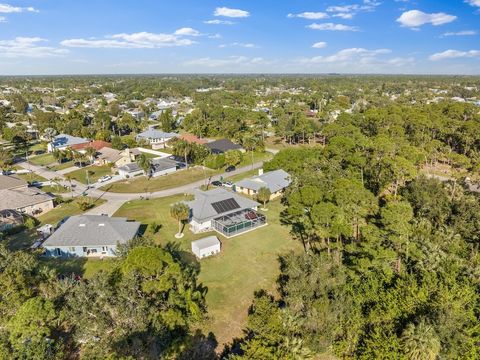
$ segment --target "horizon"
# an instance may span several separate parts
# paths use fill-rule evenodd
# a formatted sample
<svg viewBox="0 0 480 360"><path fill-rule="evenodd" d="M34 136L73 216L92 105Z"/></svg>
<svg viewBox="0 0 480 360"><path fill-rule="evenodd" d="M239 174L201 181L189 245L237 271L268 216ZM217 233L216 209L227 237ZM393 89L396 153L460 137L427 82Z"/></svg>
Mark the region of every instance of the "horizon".
<svg viewBox="0 0 480 360"><path fill-rule="evenodd" d="M129 3L119 3L109 0L99 3L92 0L60 3L50 0L0 0L0 76L37 76L191 74L207 75L281 74L404 75L463 76L480 75L480 49L478 45L480 0L435 1L427 0L420 3L412 0L327 0L320 3L312 0L303 0L295 2L266 0L262 2L225 0L221 1L205 0L200 4L192 0L186 0L177 3L140 1Z"/></svg>

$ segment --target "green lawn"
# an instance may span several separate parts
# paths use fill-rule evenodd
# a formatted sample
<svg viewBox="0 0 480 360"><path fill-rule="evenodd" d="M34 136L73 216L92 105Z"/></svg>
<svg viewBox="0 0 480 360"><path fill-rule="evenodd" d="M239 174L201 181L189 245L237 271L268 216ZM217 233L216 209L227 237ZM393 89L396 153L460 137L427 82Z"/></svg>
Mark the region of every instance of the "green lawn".
<svg viewBox="0 0 480 360"><path fill-rule="evenodd" d="M104 203L106 201L102 199L95 199L87 197L82 197L80 198L76 198L72 201L60 204L53 209L46 213L37 217L39 221L43 224L50 224L55 225L61 220L65 217L75 215L81 214L82 210L79 208L78 203L79 199L89 199L94 205L94 207L98 206ZM68 195L65 196L68 198Z"/></svg>
<svg viewBox="0 0 480 360"><path fill-rule="evenodd" d="M152 192L171 188L184 185L204 179L205 175L209 177L217 172L208 169L204 172L200 166L186 170L181 170L175 173L150 179L144 176L140 176L134 179L130 179L113 183L100 188L100 189L111 192L124 193L133 193Z"/></svg>
<svg viewBox="0 0 480 360"><path fill-rule="evenodd" d="M252 177L256 175L258 175L258 169L253 169L255 170L250 170L246 172L232 176L227 176L225 179L225 180L230 181L234 183L244 179L247 178Z"/></svg>
<svg viewBox="0 0 480 360"><path fill-rule="evenodd" d="M15 174L15 176L25 181L30 182L36 181L40 182L44 182L49 180L33 172L29 172L31 173L17 174Z"/></svg>
<svg viewBox="0 0 480 360"><path fill-rule="evenodd" d="M33 156L28 159L29 162L35 165L44 166L54 163L56 163L56 161L52 154L51 153L47 153L45 154L40 155L36 156Z"/></svg>
<svg viewBox="0 0 480 360"><path fill-rule="evenodd" d="M112 174L111 170L111 166L107 165L102 166L90 166L67 173L78 181L84 184L87 184L87 180L86 176L88 170L89 174L88 176L90 184L94 183L103 176Z"/></svg>
<svg viewBox="0 0 480 360"><path fill-rule="evenodd" d="M236 337L240 337L244 328L249 307L253 299L254 290L263 289L275 292L276 288L276 281L279 274L278 256L292 250L301 251L301 245L290 238L288 229L280 225L279 216L283 207L278 199L269 205L269 209L266 213L269 225L230 239L219 236L222 243L222 251L220 255L203 260L199 263L200 268L199 281L209 289L207 295L208 319L200 326L204 333L213 332L220 344L227 343ZM171 197L151 200L142 200L127 202L114 216L123 216L146 223L156 222L162 226L159 233L155 235L158 242L164 245L170 242L176 244L185 254L184 258L190 261L194 258L190 250L191 241L213 234L205 233L198 235L193 234L186 228L184 238L178 240L173 237L177 230L177 224L171 217L169 213L170 204L186 199L181 195Z"/></svg>
<svg viewBox="0 0 480 360"><path fill-rule="evenodd" d="M76 258L61 259L51 258L40 258L40 261L50 268L54 268L59 274L70 276L73 274L80 275L85 278L90 278L101 270L107 271L111 270L115 267L117 260L115 259L98 259Z"/></svg>
<svg viewBox="0 0 480 360"><path fill-rule="evenodd" d="M62 170L75 166L75 162L73 161L68 161L58 164L58 163L54 165L47 167L51 170L55 171Z"/></svg>

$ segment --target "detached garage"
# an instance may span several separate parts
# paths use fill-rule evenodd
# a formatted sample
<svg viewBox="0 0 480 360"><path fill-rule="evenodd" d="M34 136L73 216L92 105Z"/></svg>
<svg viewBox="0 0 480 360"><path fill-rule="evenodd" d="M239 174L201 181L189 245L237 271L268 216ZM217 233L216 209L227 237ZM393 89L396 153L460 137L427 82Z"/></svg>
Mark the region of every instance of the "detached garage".
<svg viewBox="0 0 480 360"><path fill-rule="evenodd" d="M216 236L210 236L196 241L193 241L191 244L192 252L200 259L220 253L221 248L221 244Z"/></svg>

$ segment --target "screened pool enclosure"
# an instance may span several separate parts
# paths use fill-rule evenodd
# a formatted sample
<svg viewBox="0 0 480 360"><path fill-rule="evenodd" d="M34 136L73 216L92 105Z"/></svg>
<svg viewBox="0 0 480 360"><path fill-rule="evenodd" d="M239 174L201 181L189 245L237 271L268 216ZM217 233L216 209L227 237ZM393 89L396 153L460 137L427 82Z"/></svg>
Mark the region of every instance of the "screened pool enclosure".
<svg viewBox="0 0 480 360"><path fill-rule="evenodd" d="M231 237L253 229L262 226L266 224L266 217L252 209L246 209L216 218L212 220L212 227L217 231L227 237Z"/></svg>

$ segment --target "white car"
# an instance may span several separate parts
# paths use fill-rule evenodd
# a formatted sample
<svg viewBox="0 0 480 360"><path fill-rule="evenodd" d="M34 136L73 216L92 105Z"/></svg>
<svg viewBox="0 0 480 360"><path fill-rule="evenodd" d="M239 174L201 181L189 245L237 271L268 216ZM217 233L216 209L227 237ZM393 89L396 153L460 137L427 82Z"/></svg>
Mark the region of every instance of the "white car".
<svg viewBox="0 0 480 360"><path fill-rule="evenodd" d="M223 186L228 188L232 188L233 187L233 183L229 181L225 181L227 182L223 182Z"/></svg>
<svg viewBox="0 0 480 360"><path fill-rule="evenodd" d="M102 176L98 181L100 183L102 183L108 181L112 179L112 177L108 175L104 175L106 176Z"/></svg>

